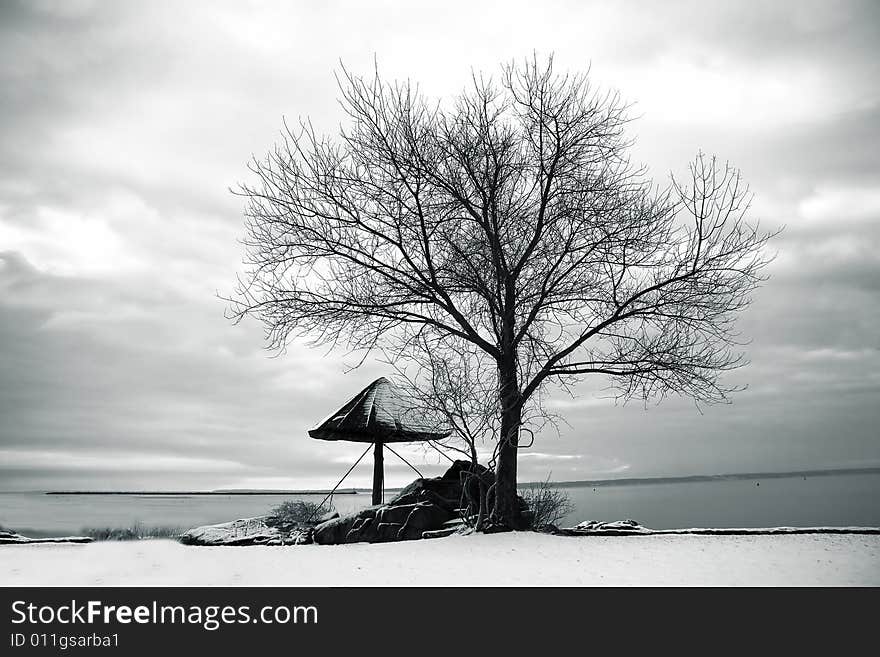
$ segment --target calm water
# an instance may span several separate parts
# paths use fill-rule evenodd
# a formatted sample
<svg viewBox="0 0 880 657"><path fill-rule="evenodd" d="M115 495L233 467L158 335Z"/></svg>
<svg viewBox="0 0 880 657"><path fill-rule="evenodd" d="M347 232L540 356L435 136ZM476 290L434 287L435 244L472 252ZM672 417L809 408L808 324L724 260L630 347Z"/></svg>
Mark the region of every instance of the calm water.
<svg viewBox="0 0 880 657"><path fill-rule="evenodd" d="M810 526L880 526L880 473L710 481L681 483L618 485L566 488L576 509L563 520L563 525L570 525L586 519L605 521L631 518L650 528Z"/></svg>
<svg viewBox="0 0 880 657"><path fill-rule="evenodd" d="M651 528L796 526L880 526L880 474L840 475L674 483L662 483L565 487L576 509L561 523L567 525L590 519L606 521L631 518ZM86 527L125 526L138 522L145 526L170 526L186 528L264 514L280 502L291 499L307 499L319 502L324 496L251 495L48 495L37 493L0 493L0 525L31 534L73 534ZM366 506L371 502L369 494L335 496L335 507L343 512Z"/></svg>

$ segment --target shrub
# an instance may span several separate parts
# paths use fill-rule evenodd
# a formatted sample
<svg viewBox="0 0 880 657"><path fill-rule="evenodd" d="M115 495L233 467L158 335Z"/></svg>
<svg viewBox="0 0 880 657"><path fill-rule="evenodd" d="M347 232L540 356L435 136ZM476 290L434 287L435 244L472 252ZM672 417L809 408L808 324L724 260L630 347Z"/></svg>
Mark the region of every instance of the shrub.
<svg viewBox="0 0 880 657"><path fill-rule="evenodd" d="M183 530L178 527L144 527L138 523L127 527L118 527L86 528L82 530L82 535L90 537L97 541L118 540L118 541L131 540L137 540L151 538L171 538L176 537L181 534Z"/></svg>
<svg viewBox="0 0 880 657"><path fill-rule="evenodd" d="M304 525L315 525L321 516L334 510L330 504L319 504L309 501L296 500L284 502L271 510L265 520L267 526L276 527L285 533Z"/></svg>
<svg viewBox="0 0 880 657"><path fill-rule="evenodd" d="M559 520L573 511L574 507L567 492L550 487L549 480L522 490L522 496L532 513L531 529L538 531L546 530L555 527Z"/></svg>

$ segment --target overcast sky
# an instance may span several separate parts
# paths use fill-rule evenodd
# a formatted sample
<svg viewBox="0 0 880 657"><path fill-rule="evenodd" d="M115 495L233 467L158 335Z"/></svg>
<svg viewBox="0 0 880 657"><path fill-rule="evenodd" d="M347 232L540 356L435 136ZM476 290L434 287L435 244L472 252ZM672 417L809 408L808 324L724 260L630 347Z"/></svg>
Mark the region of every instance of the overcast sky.
<svg viewBox="0 0 880 657"><path fill-rule="evenodd" d="M264 351L260 326L229 324L217 294L231 291L241 260L242 202L227 190L247 178L246 161L271 147L285 117L307 116L328 130L340 121L334 75L340 64L368 73L375 54L386 77L411 78L430 96L447 96L463 88L473 69L491 72L511 57L555 51L558 68L583 70L636 103L635 154L659 178L683 169L699 148L739 166L756 196L752 215L769 228L785 225L769 281L741 322L752 364L727 380L750 384L730 405L696 410L692 403L670 399L658 406L614 406L586 384L576 399L555 396L552 404L570 423L521 454L521 480L604 478L880 465L880 329L880 88L880 4L873 2L498 2L199 2L0 1L0 489L304 487L331 485L362 450L356 445L309 440L305 431L385 370L372 362L347 374L343 357L295 344L277 359ZM391 455L386 460L388 483L403 483L411 476ZM407 453L438 473L438 458L412 447ZM352 484L367 485L369 465L357 472Z"/></svg>

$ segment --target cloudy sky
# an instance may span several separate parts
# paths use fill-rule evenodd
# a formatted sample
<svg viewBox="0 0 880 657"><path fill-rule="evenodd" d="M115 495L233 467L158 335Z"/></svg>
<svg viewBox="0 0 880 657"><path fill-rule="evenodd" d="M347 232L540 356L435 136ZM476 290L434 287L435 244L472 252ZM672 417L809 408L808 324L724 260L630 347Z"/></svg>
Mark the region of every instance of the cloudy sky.
<svg viewBox="0 0 880 657"><path fill-rule="evenodd" d="M880 5L874 2L511 2L325 2L19 2L0 2L0 490L327 486L361 451L357 446L309 440L306 430L384 370L373 362L348 374L344 357L296 345L276 359L262 349L262 329L252 323L232 327L216 294L231 291L241 261L242 204L227 190L247 178L246 161L271 147L284 117L308 116L329 130L340 121L333 73L342 61L351 70L368 72L375 54L386 76L418 80L428 95L447 96L464 87L472 69L492 71L509 58L555 51L559 67L580 70L591 64L594 79L636 103L636 154L658 178L683 169L699 148L741 167L756 196L753 213L768 229L785 225L769 281L741 321L752 364L729 379L750 385L731 405L707 408L702 415L687 401L669 400L658 406L614 406L586 384L576 399L559 396L552 403L571 425L542 436L521 459L521 479L577 479L880 465L880 354L880 153ZM391 484L410 477L390 456L386 463ZM439 472L438 459L413 448L408 454ZM369 467L356 474L353 484L367 484Z"/></svg>

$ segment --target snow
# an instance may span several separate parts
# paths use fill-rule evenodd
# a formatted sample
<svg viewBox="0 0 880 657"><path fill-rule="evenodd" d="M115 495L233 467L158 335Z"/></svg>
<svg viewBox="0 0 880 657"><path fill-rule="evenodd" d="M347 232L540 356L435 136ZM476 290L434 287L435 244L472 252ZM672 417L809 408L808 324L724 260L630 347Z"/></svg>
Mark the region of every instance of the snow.
<svg viewBox="0 0 880 657"><path fill-rule="evenodd" d="M880 534L880 527L848 526L824 526L802 527L781 526L777 527L712 528L654 529L644 527L636 522L630 519L619 521L604 522L592 520L581 522L573 527L563 528L559 532L568 535L586 536L591 535L637 534L646 535L696 534L701 535L747 535L770 534Z"/></svg>
<svg viewBox="0 0 880 657"><path fill-rule="evenodd" d="M97 543L85 545L13 545L0 547L0 585L187 585L348 586L390 585L445 586L467 585L530 586L636 585L663 586L690 585L753 586L880 585L880 535L833 534L716 536L694 535L652 535L565 537L522 532L505 534L454 536L448 538L394 543L317 546L194 547L167 540Z"/></svg>

